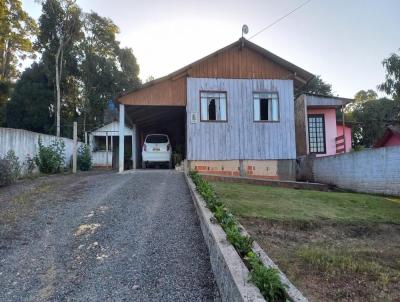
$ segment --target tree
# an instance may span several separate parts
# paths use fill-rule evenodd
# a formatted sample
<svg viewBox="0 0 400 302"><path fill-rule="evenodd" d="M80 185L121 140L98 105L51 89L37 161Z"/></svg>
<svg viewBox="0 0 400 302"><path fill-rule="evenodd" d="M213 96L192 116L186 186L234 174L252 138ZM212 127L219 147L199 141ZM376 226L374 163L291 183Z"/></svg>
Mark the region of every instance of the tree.
<svg viewBox="0 0 400 302"><path fill-rule="evenodd" d="M17 83L13 94L7 106L7 124L9 127L26 129L42 133L49 133L53 130L54 116L53 91L51 82L48 78L43 64L34 63L32 66L24 71L20 79Z"/></svg>
<svg viewBox="0 0 400 302"><path fill-rule="evenodd" d="M332 85L327 83L323 81L319 75L315 76L312 80L307 83L307 85L300 90L296 91L296 95L299 95L303 93L311 93L316 94L329 96L333 96L332 87Z"/></svg>
<svg viewBox="0 0 400 302"><path fill-rule="evenodd" d="M63 73L65 68L73 68L76 63L73 53L74 43L82 37L81 32L81 18L80 20L81 11L79 7L75 4L75 0L44 0L42 3L42 14L39 19L40 31L37 46L43 53L43 61L48 61L49 65L53 67L54 73L54 81L56 89L56 135L60 137L61 129L61 114L62 88L63 77L67 80L68 74ZM49 75L53 74L51 69ZM74 81L69 82L70 86Z"/></svg>
<svg viewBox="0 0 400 302"><path fill-rule="evenodd" d="M84 125L88 123L94 126L101 125L103 122L104 113L108 102L118 93L123 90L137 87L141 84L138 76L139 68L131 48L120 48L115 36L119 33L119 29L110 19L102 17L93 12L85 16L84 28L85 38L80 46L82 50L82 55L80 67L82 81L84 85L83 119Z"/></svg>
<svg viewBox="0 0 400 302"><path fill-rule="evenodd" d="M384 59L382 63L385 69L386 69L385 82L379 85L378 84L378 89L393 97L393 98L400 101L400 54L393 53L390 57Z"/></svg>
<svg viewBox="0 0 400 302"><path fill-rule="evenodd" d="M33 46L31 41L37 33L37 26L35 21L22 9L22 5L20 0L0 0L0 80L8 82L17 78L19 74L17 69L18 63L18 59L25 59L29 55L33 55Z"/></svg>
<svg viewBox="0 0 400 302"><path fill-rule="evenodd" d="M20 75L17 67L21 65L18 62L25 59L29 56L33 56L32 38L37 34L37 27L36 22L22 9L21 0L0 0L0 127L4 124L5 120L4 116L5 106L11 94L13 84L11 83Z"/></svg>
<svg viewBox="0 0 400 302"><path fill-rule="evenodd" d="M385 98L381 99L377 99L367 100L357 105L352 112L347 113L347 120L354 123L353 130L352 128L354 143L356 145L362 145L366 147L371 147L377 139L383 135L386 127L399 121L400 111L400 102L390 99Z"/></svg>
<svg viewBox="0 0 400 302"><path fill-rule="evenodd" d="M345 111L346 113L351 112L355 110L356 108L360 106L367 101L374 100L378 99L378 95L374 90L370 89L368 90L361 90L356 93L354 97L354 101L346 106Z"/></svg>

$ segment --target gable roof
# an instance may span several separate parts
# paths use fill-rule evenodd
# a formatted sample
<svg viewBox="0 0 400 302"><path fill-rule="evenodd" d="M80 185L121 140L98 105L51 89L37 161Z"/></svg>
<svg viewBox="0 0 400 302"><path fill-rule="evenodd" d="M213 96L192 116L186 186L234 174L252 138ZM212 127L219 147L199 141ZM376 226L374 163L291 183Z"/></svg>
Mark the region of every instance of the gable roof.
<svg viewBox="0 0 400 302"><path fill-rule="evenodd" d="M393 135L396 136L400 137L400 127L396 126L388 126L386 129L386 130L383 135L374 145L375 148L382 147L386 144L386 143Z"/></svg>
<svg viewBox="0 0 400 302"><path fill-rule="evenodd" d="M292 73L293 73L293 79L301 83L305 84L311 80L315 76L313 74L291 63L261 47L256 44L249 41L244 38L240 38L239 40L204 57L171 73L165 76L146 83L139 88L120 93L117 97L116 101L118 102L119 98L135 92L155 85L168 80L173 80L180 77L182 75L187 76L190 69L199 64L231 49L237 47L246 47L254 51L263 57L271 61Z"/></svg>

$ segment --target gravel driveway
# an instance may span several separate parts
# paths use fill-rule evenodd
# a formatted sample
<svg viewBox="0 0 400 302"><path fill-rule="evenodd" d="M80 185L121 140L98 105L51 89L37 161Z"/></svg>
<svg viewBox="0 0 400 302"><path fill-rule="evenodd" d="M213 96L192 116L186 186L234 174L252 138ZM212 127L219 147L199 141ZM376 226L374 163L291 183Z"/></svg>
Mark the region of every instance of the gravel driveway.
<svg viewBox="0 0 400 302"><path fill-rule="evenodd" d="M98 172L53 176L24 181L6 188L0 188L0 301L218 301L218 293L210 265L208 252L202 236L197 216L182 173L168 170L148 170L122 174Z"/></svg>

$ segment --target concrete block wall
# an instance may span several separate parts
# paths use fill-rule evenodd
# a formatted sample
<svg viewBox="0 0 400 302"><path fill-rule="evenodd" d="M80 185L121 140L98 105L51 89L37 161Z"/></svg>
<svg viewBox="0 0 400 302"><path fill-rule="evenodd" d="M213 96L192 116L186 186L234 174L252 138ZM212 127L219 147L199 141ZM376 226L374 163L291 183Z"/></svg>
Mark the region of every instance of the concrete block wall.
<svg viewBox="0 0 400 302"><path fill-rule="evenodd" d="M394 147L390 147L373 149L319 158L313 160L313 175L316 182L336 185L340 188L361 192L400 196L400 145Z"/></svg>
<svg viewBox="0 0 400 302"><path fill-rule="evenodd" d="M54 141L57 137L53 136L29 131L20 129L4 128L0 128L0 157L5 156L9 150L14 150L19 159L20 163L24 163L28 154L32 158L37 154L38 150L38 140L40 136L44 145L48 145ZM65 144L65 159L67 166L71 159L73 151L73 140L66 138L61 138ZM78 143L78 148L83 143Z"/></svg>

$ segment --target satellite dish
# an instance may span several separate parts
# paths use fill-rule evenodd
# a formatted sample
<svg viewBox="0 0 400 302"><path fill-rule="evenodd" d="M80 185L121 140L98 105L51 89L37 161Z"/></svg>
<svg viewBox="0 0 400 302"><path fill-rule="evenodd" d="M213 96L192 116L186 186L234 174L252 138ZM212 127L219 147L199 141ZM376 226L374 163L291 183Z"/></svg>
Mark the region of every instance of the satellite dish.
<svg viewBox="0 0 400 302"><path fill-rule="evenodd" d="M248 34L249 30L248 26L245 24L242 26L242 37L244 34Z"/></svg>

